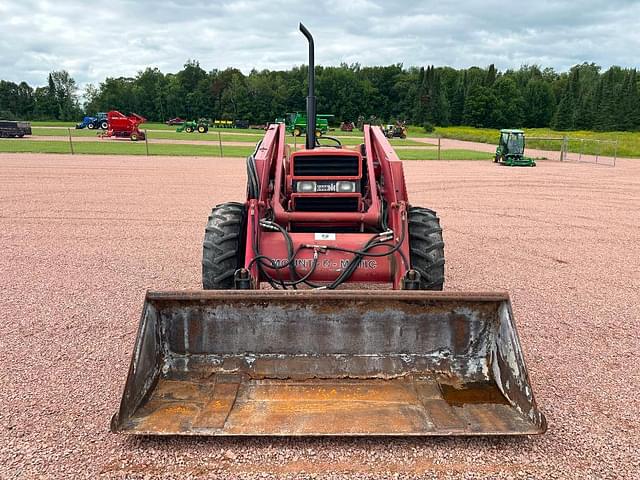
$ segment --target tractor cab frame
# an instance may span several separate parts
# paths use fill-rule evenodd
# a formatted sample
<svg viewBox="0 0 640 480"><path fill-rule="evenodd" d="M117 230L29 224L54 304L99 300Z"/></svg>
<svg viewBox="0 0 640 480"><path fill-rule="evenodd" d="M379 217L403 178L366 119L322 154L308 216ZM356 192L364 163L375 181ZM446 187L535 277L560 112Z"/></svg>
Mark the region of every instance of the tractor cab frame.
<svg viewBox="0 0 640 480"><path fill-rule="evenodd" d="M499 143L497 147L494 162L509 166L535 166L535 160L524 156L525 142L525 134L523 130L509 129L502 129L500 132Z"/></svg>

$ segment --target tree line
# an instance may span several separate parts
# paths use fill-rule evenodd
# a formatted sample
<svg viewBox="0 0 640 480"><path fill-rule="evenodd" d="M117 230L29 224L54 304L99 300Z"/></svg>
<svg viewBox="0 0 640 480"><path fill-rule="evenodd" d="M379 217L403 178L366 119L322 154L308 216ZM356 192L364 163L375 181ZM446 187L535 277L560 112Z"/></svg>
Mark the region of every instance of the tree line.
<svg viewBox="0 0 640 480"><path fill-rule="evenodd" d="M448 67L404 68L401 64L369 67L343 64L336 67L316 67L316 91L319 113L333 113L335 122L373 116L387 122L399 120L418 125L433 126L461 125L496 128L527 127L549 127L559 130L640 130L640 93L636 70L614 66L604 71L594 63L583 63L561 73L534 65L499 72L495 67L458 69ZM162 121L178 116L189 119L202 118L241 119L258 124L269 122L285 113L304 110L307 84L307 66L301 66L285 71L253 70L247 75L234 68L206 71L195 61L189 60L178 73L163 73L156 68L148 68L132 78L107 78L98 85L87 85L83 93L84 103L80 104L78 86L67 71L50 72L46 85L34 88L23 82L19 84L0 80L0 118L10 118L77 121L82 115L113 109L141 114L151 121Z"/></svg>

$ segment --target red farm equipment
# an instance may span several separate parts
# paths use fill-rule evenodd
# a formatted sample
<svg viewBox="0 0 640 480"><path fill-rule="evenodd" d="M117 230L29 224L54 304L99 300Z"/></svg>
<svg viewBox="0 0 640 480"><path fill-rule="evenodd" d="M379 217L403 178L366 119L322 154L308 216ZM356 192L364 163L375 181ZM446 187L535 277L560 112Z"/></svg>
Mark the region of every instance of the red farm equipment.
<svg viewBox="0 0 640 480"><path fill-rule="evenodd" d="M147 119L135 113L131 113L127 116L118 111L111 111L107 112L108 128L101 136L102 137L128 138L132 141L145 140L145 133L139 129L139 125L145 122Z"/></svg>
<svg viewBox="0 0 640 480"><path fill-rule="evenodd" d="M352 121L345 121L341 123L340 128L341 131L350 132L352 132L353 131L355 127Z"/></svg>
<svg viewBox="0 0 640 480"><path fill-rule="evenodd" d="M219 204L210 213L204 236L202 270L204 291L147 292L134 352L120 408L111 423L111 431L131 434L246 435L511 435L544 433L546 420L536 406L515 327L508 294L441 292L444 280L444 247L439 219L434 211L409 203L402 164L380 128L363 125L364 140L357 150L343 149L337 138L307 136L305 149L292 152L288 147L285 124L271 124L254 153L247 158L247 199ZM315 130L313 38L304 25L299 26L309 42L309 95L306 101L310 132ZM339 290L343 285L358 283L370 287L357 290Z"/></svg>

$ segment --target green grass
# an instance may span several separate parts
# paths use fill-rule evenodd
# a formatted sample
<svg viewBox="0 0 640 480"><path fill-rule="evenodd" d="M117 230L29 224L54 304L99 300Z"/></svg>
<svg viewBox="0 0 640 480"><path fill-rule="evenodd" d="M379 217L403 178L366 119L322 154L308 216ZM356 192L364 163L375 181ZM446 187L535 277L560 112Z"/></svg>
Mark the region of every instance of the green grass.
<svg viewBox="0 0 640 480"><path fill-rule="evenodd" d="M72 122L50 121L30 121L32 127L38 126L45 127L47 126L52 127L68 127L75 128L76 123L82 122L82 118L78 118L78 122Z"/></svg>
<svg viewBox="0 0 640 480"><path fill-rule="evenodd" d="M146 155L146 150L144 142L138 142L105 140L93 142L76 142L73 146L75 154L137 155ZM36 141L25 139L0 140L0 152L25 153L71 153L69 143L65 141ZM162 144L149 143L149 155L183 156L220 156L219 145ZM485 160L492 156L486 153L466 150L441 150L441 160ZM437 151L429 149L403 149L397 151L399 158L403 160L437 160ZM223 156L245 157L254 151L252 146L242 147L223 146Z"/></svg>
<svg viewBox="0 0 640 480"><path fill-rule="evenodd" d="M623 157L640 158L640 132L609 132L575 131L566 132L553 130L546 128L524 129L526 137L547 137L560 138L564 136L572 138L582 138L590 140L604 140L613 141L618 140L617 155ZM479 142L498 145L499 129L490 129L467 127L437 127L435 133L445 138ZM600 144L596 142L573 140L569 142L569 151L577 153L581 151L585 154L596 154L610 156L614 155L615 145L610 143ZM545 141L527 140L526 147L547 150L559 150L561 141Z"/></svg>
<svg viewBox="0 0 640 480"><path fill-rule="evenodd" d="M145 142L115 141L106 140L94 142L80 142L74 143L74 153L79 154L135 155L146 155ZM27 153L71 153L69 143L62 141L31 141L23 139L20 140L0 140L0 152ZM220 156L220 151L218 146L179 144L149 144L149 155L183 156ZM244 157L253 152L253 147L237 147L223 146L223 156Z"/></svg>
<svg viewBox="0 0 640 480"><path fill-rule="evenodd" d="M32 134L40 136L68 136L69 130L65 129L55 128L51 128L51 126L32 126ZM98 133L102 132L102 130L96 130L80 129L70 128L70 130L72 137L97 137Z"/></svg>

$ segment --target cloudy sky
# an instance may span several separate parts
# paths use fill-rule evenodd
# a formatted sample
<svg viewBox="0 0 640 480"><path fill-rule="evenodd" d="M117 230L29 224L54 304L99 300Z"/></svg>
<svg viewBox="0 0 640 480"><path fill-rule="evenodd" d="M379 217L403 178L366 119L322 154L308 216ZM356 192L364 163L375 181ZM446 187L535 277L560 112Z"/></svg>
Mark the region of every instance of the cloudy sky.
<svg viewBox="0 0 640 480"><path fill-rule="evenodd" d="M316 60L318 64L335 65L342 62L376 66L402 62L405 66L431 64L458 67L495 65L500 69L535 63L564 71L573 64L589 61L607 67L612 64L640 68L640 1L609 0L605 1L457 1L327 0L311 1L308 7L301 8L302 1L266 0L208 1L204 0L83 0L0 0L0 79L28 82L33 85L45 84L48 71L67 69L81 85L100 82L107 76L132 76L146 67L158 67L164 72L175 72L189 59L197 59L205 70L234 66L247 73L253 68L286 69L305 62L306 52L305 41L297 29L298 22L303 20L316 39Z"/></svg>

